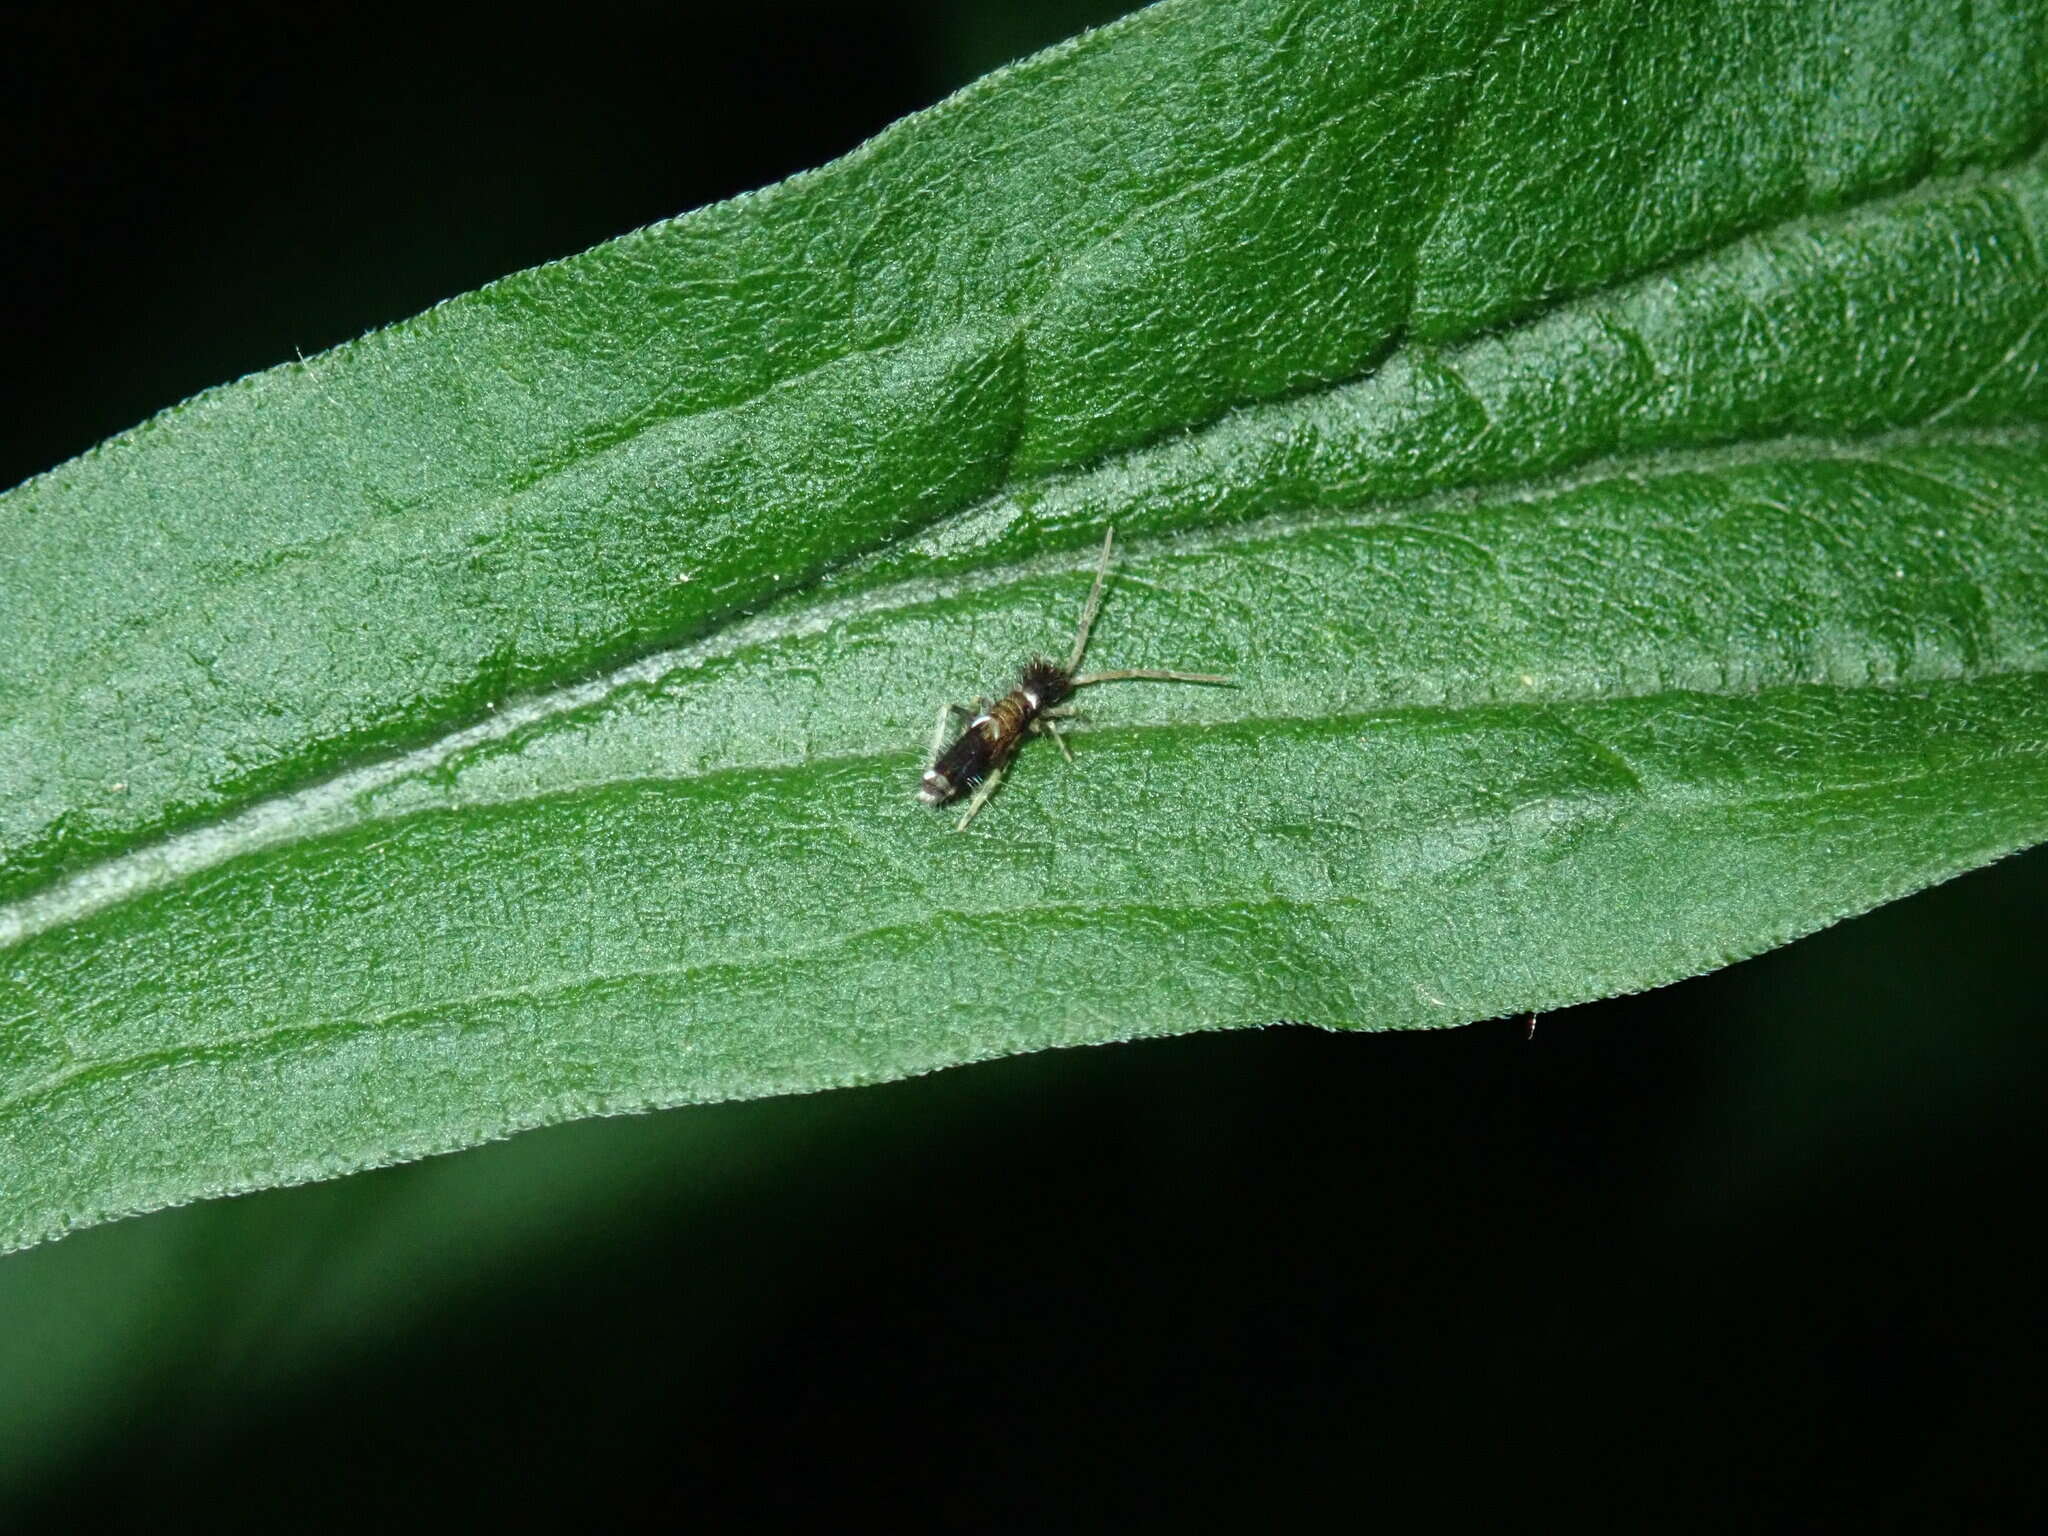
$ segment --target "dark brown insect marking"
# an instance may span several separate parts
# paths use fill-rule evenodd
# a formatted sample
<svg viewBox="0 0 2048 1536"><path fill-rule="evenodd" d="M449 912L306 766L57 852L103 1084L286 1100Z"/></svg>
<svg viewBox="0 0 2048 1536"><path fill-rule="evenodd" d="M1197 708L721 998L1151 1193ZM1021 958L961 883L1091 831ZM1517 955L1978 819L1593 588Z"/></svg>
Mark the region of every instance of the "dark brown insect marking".
<svg viewBox="0 0 2048 1536"><path fill-rule="evenodd" d="M978 787L993 773L1004 769L1043 712L1062 703L1074 692L1070 673L1053 662L1039 657L1025 667L1015 688L971 720L961 736L942 752L923 776L918 796L928 805L945 805Z"/></svg>

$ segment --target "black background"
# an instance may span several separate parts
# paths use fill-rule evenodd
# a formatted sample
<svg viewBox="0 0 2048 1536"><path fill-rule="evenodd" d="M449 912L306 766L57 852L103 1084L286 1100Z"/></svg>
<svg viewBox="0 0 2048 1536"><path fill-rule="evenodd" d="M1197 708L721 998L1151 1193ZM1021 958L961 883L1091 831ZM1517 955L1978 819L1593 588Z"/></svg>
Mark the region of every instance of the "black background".
<svg viewBox="0 0 2048 1536"><path fill-rule="evenodd" d="M1026 1531L1280 1518L1310 1500L1338 1520L1460 1523L1553 1517L1652 1527L2011 1528L2042 1490L2044 1326L2038 1256L2048 1052L2036 999L2048 861L2030 856L1696 983L1546 1017L1429 1035L1347 1037L1288 1029L1025 1058L893 1087L551 1131L460 1159L128 1223L0 1263L0 1323L18 1421L47 1432L0 1444L0 1513L11 1530L258 1528L491 1520L834 1522L858 1516L938 1529ZM1118 8L930 3L829 8L578 7L491 19L206 7L10 12L0 28L7 143L0 167L0 484L11 484L201 388L342 340L512 270L828 159L983 70ZM109 1342L89 1378L37 1342L58 1325ZM591 1169L597 1194L550 1203L547 1169Z"/></svg>

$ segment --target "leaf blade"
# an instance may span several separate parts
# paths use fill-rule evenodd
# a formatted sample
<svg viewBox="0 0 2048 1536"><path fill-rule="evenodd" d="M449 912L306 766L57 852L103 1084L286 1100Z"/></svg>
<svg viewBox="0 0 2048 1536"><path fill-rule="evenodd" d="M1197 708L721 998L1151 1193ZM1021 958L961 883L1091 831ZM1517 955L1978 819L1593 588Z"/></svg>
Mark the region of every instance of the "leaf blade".
<svg viewBox="0 0 2048 1536"><path fill-rule="evenodd" d="M1783 191L1801 129L1729 130L1768 166L1729 183L1719 159L1689 162L1708 217L1587 249L1545 191L1457 189L1529 81L1619 46L1607 31L1446 7L1453 38L1361 8L1181 4L987 85L819 176L501 284L348 353L336 368L438 337L425 415L395 461L457 456L425 494L433 530L350 547L349 531L408 511L365 472L357 522L302 500L269 527L273 544L205 578L269 644L193 649L233 624L163 619L181 566L114 583L65 622L88 639L113 613L182 659L152 706L117 688L57 725L84 660L34 674L16 735L102 786L181 697L205 701L132 802L9 794L8 1002L0 1040L0 1242L15 1246L106 1215L446 1149L566 1115L873 1080L1010 1050L1273 1020L1420 1027L1675 980L2042 838L2048 542L2038 82L2007 75L1938 136L1852 147L1803 208ZM805 284L851 283L875 204L841 194L944 159L974 103L1075 142L1015 175L1063 218L1105 216L1060 179L1117 156L1077 102L1167 91L1177 198L1127 165L1106 231L1049 280L1031 242L983 258L1001 277L963 320L934 277L936 325L832 356L822 332L732 353L723 384L678 371L693 412L606 385L545 426L569 455L462 454L476 326L525 324L544 355L579 289L641 316L626 353L677 319L650 244L735 264L796 226L837 258L790 266L754 324L789 323ZM934 701L983 691L1010 659L1063 642L1103 523L1131 536L1092 661L1233 672L1238 690L1102 689L1072 775L1033 754L970 838L950 839L907 795ZM20 531L155 453L213 455L204 421L251 398L334 411L335 371L248 381L9 498ZM1458 303L1427 297L1469 200L1509 229L1543 211L1549 241ZM1922 126L1947 87L1911 56L1872 76L1864 111ZM975 165L960 228L993 240L1020 206ZM1765 79L1795 68L1818 13L1745 38ZM1577 116L1581 152L1645 164L1622 121ZM1356 155L1340 131L1442 157L1437 178ZM357 423L284 472L340 474L369 437ZM1230 322L1190 355L1174 316L1211 299ZM253 412L219 465L295 434ZM585 683L581 671L680 632L692 640ZM492 722L453 728L519 681L545 685ZM1201 294L1188 286L1216 247L1254 253ZM323 783L333 767L405 738L425 746ZM163 844L156 832L241 805L240 815ZM117 848L82 879L49 885L66 861ZM293 582L354 571L296 610ZM1333 69L1340 86L1251 109ZM447 490L461 472L498 480L482 500ZM829 204L848 226L819 232L797 216Z"/></svg>

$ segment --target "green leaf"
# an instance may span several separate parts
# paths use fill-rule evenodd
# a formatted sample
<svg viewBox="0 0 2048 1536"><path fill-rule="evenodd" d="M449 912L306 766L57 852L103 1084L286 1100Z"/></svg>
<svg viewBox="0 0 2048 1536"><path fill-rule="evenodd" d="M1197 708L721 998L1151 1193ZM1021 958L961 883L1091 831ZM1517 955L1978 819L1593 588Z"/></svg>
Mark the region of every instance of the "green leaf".
<svg viewBox="0 0 2048 1536"><path fill-rule="evenodd" d="M1664 983L1757 951L2048 836L2048 289L2042 265L2045 14L2038 4L1313 5L1174 0L985 81L819 172L506 280L359 342L194 399L0 501L0 945L0 1247L161 1205L414 1157L572 1116L867 1082L1024 1049L1293 1019L1360 1028L1446 1025ZM1125 544L1089 664L1231 672L1234 690L1132 684L1089 692L1072 768L1035 745L966 836L911 799L933 713L1069 638L1103 527Z"/></svg>

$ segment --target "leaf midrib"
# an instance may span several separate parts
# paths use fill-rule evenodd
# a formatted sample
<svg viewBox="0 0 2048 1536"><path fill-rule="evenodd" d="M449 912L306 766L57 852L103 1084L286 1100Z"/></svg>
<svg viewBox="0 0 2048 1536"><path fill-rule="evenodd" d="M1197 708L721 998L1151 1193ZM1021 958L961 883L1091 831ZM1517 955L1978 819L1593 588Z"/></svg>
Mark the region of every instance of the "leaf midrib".
<svg viewBox="0 0 2048 1536"><path fill-rule="evenodd" d="M646 787L715 784L724 779L758 782L763 775L804 773L915 758L916 748L901 746L812 754L800 760L763 760L674 773L607 775L520 793L478 796L460 803L321 820L310 816L305 827L237 836L236 824L263 816L272 805L255 806L221 822L174 835L93 867L54 887L0 907L0 951L235 861L302 842L340 837L372 827L399 828L412 821L571 801L612 791ZM1478 715L1510 715L1529 712L1552 717L1558 709L1662 699L1753 699L1786 692L1909 694L1931 686L1964 686L2048 674L2048 656L2009 665L1968 668L1921 664L1898 676L1855 683L1795 676L1739 688L1656 684L1647 687L1568 690L1554 687L1520 697L1486 696L1405 704L1391 702L1308 715L1239 713L1206 720L1082 727L1080 736L1155 738L1228 730L1259 734L1304 729L1341 734L1401 719L1440 722ZM283 798L289 802L346 783L337 804L436 766L413 755L386 765L389 775L367 786L349 775ZM541 728L557 717L545 714L518 729ZM188 848L205 856L179 863L178 853ZM1338 520L1316 519L1299 526L1325 528ZM1249 538L1250 526L1232 534Z"/></svg>

